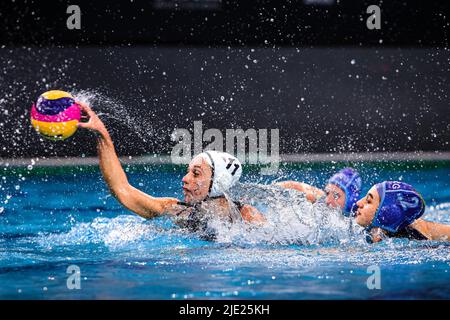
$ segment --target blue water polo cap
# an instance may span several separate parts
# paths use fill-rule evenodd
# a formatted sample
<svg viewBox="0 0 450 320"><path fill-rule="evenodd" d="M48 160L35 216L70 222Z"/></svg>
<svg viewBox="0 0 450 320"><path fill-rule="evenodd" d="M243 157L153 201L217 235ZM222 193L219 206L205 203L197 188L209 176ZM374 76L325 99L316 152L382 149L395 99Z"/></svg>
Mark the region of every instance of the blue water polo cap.
<svg viewBox="0 0 450 320"><path fill-rule="evenodd" d="M420 194L410 185L402 182L394 181L386 181L375 185L380 198L380 204L376 212L372 223L368 228L379 227L393 233L400 231L422 216L425 210L425 202Z"/></svg>
<svg viewBox="0 0 450 320"><path fill-rule="evenodd" d="M344 168L335 174L328 180L328 184L333 184L337 186L345 192L346 198L345 204L343 209L343 213L347 216L349 216L353 206L359 199L362 186L362 180L360 176L357 171L351 168Z"/></svg>

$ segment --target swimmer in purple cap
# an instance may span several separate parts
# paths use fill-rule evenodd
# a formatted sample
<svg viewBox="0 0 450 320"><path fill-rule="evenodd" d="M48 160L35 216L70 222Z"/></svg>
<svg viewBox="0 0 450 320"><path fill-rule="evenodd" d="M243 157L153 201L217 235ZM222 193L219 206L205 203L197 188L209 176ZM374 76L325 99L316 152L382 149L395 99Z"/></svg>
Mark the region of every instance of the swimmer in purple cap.
<svg viewBox="0 0 450 320"><path fill-rule="evenodd" d="M377 242L386 237L399 237L420 240L433 240L450 241L450 226L420 219L425 210L425 203L421 195L410 185L402 182L394 181L387 181L374 185L368 192L365 198L360 199L357 203L357 209L355 213L355 222L367 229L369 242Z"/></svg>
<svg viewBox="0 0 450 320"><path fill-rule="evenodd" d="M357 171L351 168L344 168L332 176L328 181L324 191L308 184L294 181L285 181L276 183L276 185L286 188L293 189L305 193L306 197L309 201L314 203L321 197L326 196L325 200L327 205L334 208L340 208L345 216L349 216L353 206L355 205L360 195L362 184L361 178Z"/></svg>

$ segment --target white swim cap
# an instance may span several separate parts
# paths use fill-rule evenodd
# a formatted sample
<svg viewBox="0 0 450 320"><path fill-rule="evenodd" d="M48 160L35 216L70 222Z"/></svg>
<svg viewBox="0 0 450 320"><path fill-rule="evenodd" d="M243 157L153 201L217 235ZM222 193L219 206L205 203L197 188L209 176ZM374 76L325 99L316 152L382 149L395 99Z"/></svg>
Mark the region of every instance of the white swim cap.
<svg viewBox="0 0 450 320"><path fill-rule="evenodd" d="M220 196L234 185L239 179L242 173L242 166L239 160L235 157L230 154L224 152L209 150L204 152L197 155L196 157L201 157L209 164L212 169L212 182L208 196L213 197Z"/></svg>

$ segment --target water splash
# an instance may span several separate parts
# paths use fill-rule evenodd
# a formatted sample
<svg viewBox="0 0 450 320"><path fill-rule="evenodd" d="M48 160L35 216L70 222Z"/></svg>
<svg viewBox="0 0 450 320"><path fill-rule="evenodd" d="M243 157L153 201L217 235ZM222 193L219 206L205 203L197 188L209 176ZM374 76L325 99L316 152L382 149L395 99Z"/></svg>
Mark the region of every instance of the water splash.
<svg viewBox="0 0 450 320"><path fill-rule="evenodd" d="M98 217L90 222L81 222L73 221L70 229L61 233L40 234L35 241L45 250L57 248L71 250L75 246L78 251L87 246L100 246L118 252L137 252L144 257L157 250L165 260L170 261L163 252L172 252L175 260L179 259L178 250L183 250L186 262L204 258L195 250L208 248L215 249L207 255L216 264L225 259L248 261L265 261L269 264L301 265L342 261L358 264L377 263L402 263L413 264L431 260L442 261L450 261L450 254L447 243L409 241L405 239L387 239L379 244L368 244L365 240L363 229L353 223L353 219L343 216L341 212L328 207L322 201L313 204L306 200L304 194L294 190L285 189L272 185L244 183L233 188L228 196L233 199L256 206L265 216L268 222L261 226L240 222L231 224L220 220L211 220L209 226L216 231L216 243L201 241L198 236L189 233L185 230L175 227L168 217L150 220L132 215L122 215L112 218ZM447 218L448 204L444 203L429 209L431 220L436 220L445 213ZM222 246L227 252L225 256L220 255ZM274 256L280 255L280 262ZM200 240L199 245L191 245ZM247 252L245 258L241 251Z"/></svg>
<svg viewBox="0 0 450 320"><path fill-rule="evenodd" d="M100 118L105 118L112 119L120 124L133 131L139 139L140 138L145 143L158 143L159 139L160 133L155 132L151 123L138 116L131 115L128 111L127 103L104 93L98 90L82 90L73 92L74 97L81 102L86 103L91 106ZM151 111L146 111L146 115L154 116ZM111 130L120 130L120 128L112 127Z"/></svg>
<svg viewBox="0 0 450 320"><path fill-rule="evenodd" d="M49 248L56 246L76 246L90 244L103 244L111 248L123 246L127 246L131 243L144 240L151 240L155 238L155 234L159 232L155 226L151 224L144 224L142 218L134 216L125 215L112 218L107 218L99 217L88 223L76 223L68 232L59 234L41 234L37 241L42 247Z"/></svg>
<svg viewBox="0 0 450 320"><path fill-rule="evenodd" d="M365 242L362 228L355 225L351 219L343 216L340 211L328 207L322 202L310 203L303 194L295 190L282 189L276 186L246 183L233 188L230 198L237 199L243 203L250 204L258 208L264 215L267 220L263 225L255 225L243 222L232 223L216 220L211 220L208 225L216 231L216 240L221 243L248 244L255 244L262 243L288 245L293 244L309 245L326 244L339 244Z"/></svg>

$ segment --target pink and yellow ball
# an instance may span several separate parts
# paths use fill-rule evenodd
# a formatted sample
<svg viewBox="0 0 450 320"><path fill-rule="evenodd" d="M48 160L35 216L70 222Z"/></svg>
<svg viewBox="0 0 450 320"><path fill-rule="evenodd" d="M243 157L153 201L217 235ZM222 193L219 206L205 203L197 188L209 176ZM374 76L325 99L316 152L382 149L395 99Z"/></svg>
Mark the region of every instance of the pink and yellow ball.
<svg viewBox="0 0 450 320"><path fill-rule="evenodd" d="M38 133L40 133L45 138L53 140L63 140L68 138L76 132L78 123L80 119L81 114L79 106L75 102L74 97L69 93L58 90L52 90L44 93L39 97L37 103L32 105L31 116L32 125Z"/></svg>

